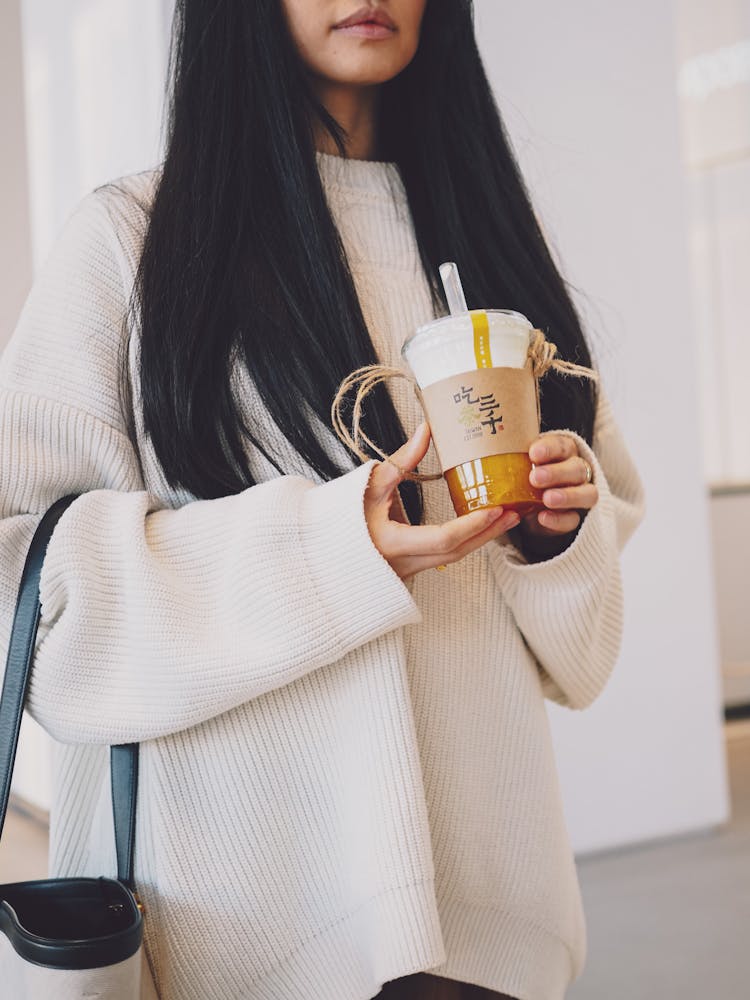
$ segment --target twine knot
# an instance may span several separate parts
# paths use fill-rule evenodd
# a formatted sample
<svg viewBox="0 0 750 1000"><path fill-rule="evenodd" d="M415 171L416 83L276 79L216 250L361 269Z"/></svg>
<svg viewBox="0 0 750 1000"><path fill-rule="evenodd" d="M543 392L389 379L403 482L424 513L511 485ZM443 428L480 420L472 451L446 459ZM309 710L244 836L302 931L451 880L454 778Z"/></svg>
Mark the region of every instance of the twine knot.
<svg viewBox="0 0 750 1000"><path fill-rule="evenodd" d="M565 361L557 356L557 346L547 339L541 330L534 329L527 357L531 360L533 374L539 380L551 369L563 375L588 379L594 381L598 381L598 373L587 367Z"/></svg>

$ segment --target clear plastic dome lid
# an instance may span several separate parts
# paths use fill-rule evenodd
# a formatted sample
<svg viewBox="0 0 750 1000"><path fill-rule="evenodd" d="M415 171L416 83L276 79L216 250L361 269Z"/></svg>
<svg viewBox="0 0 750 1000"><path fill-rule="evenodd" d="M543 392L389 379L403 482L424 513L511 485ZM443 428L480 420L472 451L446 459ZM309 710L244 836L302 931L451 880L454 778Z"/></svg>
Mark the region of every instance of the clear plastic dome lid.
<svg viewBox="0 0 750 1000"><path fill-rule="evenodd" d="M420 326L413 335L406 340L402 348L402 355L411 368L421 388L453 375L476 369L475 344L475 331L471 311L443 316ZM490 340L490 350L493 367L523 367L526 362L533 326L525 316L513 310L490 309L481 311L487 314Z"/></svg>

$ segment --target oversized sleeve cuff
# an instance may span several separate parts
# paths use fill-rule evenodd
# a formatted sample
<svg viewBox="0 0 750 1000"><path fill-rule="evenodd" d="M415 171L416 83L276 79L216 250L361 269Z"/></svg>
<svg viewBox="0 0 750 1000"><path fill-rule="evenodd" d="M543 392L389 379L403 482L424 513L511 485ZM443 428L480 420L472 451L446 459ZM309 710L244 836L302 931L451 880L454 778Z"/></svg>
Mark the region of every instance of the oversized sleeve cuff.
<svg viewBox="0 0 750 1000"><path fill-rule="evenodd" d="M643 493L638 476L612 419L606 400L600 411L594 449L575 431L557 431L574 438L582 457L591 465L599 495L598 503L589 511L571 545L561 553L545 561L529 564L516 546L498 543L487 547L493 574L537 663L544 696L567 707L581 709L592 703L604 687L617 660L622 633L623 600L619 558L620 550L643 515Z"/></svg>
<svg viewBox="0 0 750 1000"><path fill-rule="evenodd" d="M347 650L363 644L383 632L421 621L421 614L408 588L373 543L364 515L364 495L375 461L370 461L354 471L305 493L302 516L304 558L327 618L339 635L342 649Z"/></svg>

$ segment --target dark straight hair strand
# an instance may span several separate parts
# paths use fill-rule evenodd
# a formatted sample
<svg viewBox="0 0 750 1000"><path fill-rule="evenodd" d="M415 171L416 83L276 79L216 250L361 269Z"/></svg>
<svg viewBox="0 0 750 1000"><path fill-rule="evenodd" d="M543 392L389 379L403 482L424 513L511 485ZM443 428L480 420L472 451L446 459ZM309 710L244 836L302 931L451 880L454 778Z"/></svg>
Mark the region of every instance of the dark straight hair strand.
<svg viewBox="0 0 750 1000"><path fill-rule="evenodd" d="M262 427L247 426L231 390L230 371L238 353L279 431L322 480L344 473L320 440L320 426L329 427L330 405L342 378L357 367L377 361L339 234L329 211L316 160L312 129L320 122L345 156L345 133L315 97L288 30L280 0L177 0L173 28L166 148L149 216L131 307L138 310L141 331L140 374L144 426L169 483L206 499L235 493L253 484L242 438L254 444L281 474L285 471ZM447 311L436 268L445 259L458 261L469 307L511 308L523 313L555 342L563 358L589 366L592 360L574 306L542 235L485 74L475 40L471 0L427 0L418 51L408 67L382 88L380 131L383 158L398 165L409 200L421 260L429 282L436 316ZM542 429L569 428L592 440L596 390L591 384L549 373L542 384ZM381 386L370 402L362 426L389 453L402 445L405 435L387 390ZM421 493L411 482L400 488L411 521L422 520ZM122 358L123 392L127 392L127 357Z"/></svg>

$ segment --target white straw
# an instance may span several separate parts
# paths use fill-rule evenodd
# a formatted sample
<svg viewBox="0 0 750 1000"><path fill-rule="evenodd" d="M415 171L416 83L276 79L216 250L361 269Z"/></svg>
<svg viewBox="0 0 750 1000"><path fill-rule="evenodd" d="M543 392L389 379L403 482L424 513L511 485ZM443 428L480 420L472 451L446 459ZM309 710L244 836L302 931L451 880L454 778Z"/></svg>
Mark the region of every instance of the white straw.
<svg viewBox="0 0 750 1000"><path fill-rule="evenodd" d="M453 262L447 262L439 265L439 271L443 285L450 313L451 314L464 313L468 311L466 302L458 271L457 265Z"/></svg>

